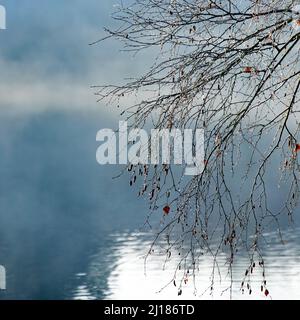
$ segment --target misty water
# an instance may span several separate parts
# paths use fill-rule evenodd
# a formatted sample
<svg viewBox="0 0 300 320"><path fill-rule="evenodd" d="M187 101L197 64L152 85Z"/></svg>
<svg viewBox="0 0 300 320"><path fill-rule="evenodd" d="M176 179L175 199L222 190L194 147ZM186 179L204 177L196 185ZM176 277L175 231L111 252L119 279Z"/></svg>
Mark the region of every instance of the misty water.
<svg viewBox="0 0 300 320"><path fill-rule="evenodd" d="M145 273L144 257L149 248L152 235L139 231L147 213L147 203L136 198L136 190L130 189L127 176L113 181L113 176L119 173L119 168L106 168L98 166L95 159L97 145L95 138L97 130L104 127L114 127L117 123L97 115L52 113L0 118L0 265L5 266L7 273L7 290L0 293L0 299L177 299L177 288L172 284L161 290L172 278L176 261L172 260L163 268L165 256L155 255L147 262ZM267 234L265 248L269 297L275 299L300 299L300 239L298 211L295 215L295 226L283 226L284 245L280 242L276 232ZM229 298L228 288L229 280L226 272L225 257L221 256L219 261L222 281L216 280L216 288L213 296L206 290L210 284L210 257L203 257L199 274L196 279L196 293L192 281L183 286L183 294L179 299L196 299ZM240 292L240 281L244 273L246 262L245 258L240 257L234 267L233 298L238 299L266 299L260 291L261 278L254 273L252 296Z"/></svg>

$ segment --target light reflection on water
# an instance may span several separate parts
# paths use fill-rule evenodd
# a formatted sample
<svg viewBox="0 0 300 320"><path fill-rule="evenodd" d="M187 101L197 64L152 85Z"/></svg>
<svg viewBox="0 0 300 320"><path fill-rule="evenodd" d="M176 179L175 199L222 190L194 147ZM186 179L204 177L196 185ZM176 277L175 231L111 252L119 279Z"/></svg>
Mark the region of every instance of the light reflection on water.
<svg viewBox="0 0 300 320"><path fill-rule="evenodd" d="M154 257L148 263L147 277L144 276L143 256L147 252L151 236L134 233L143 223L148 210L148 204L143 201L132 200L132 190L128 188L128 177L125 175L112 183L112 177L118 175L120 167L99 167L95 160L95 133L102 127L115 127L115 122L101 114L71 113L54 112L14 117L1 117L0 164L0 264L6 267L7 275L7 291L0 291L0 299L62 299L143 298L177 298L177 289L171 286L159 294L155 293L168 281L173 265L167 264L167 270L162 271L162 257ZM268 248L269 262L268 276L269 288L273 298L299 298L299 257L300 239L299 229L286 237L288 241L287 245L273 244ZM198 296L204 290L209 276L208 261L203 261L201 272L197 280ZM182 298L189 298L194 293L190 282L184 290ZM236 266L235 273L238 280L244 273L244 266L240 259L240 267ZM279 203L278 193L274 192L269 196L270 203ZM299 215L295 214L295 223L299 224ZM235 293L236 298L242 297L237 289Z"/></svg>
<svg viewBox="0 0 300 320"><path fill-rule="evenodd" d="M213 297L207 289L210 288L211 264L209 257L204 257L194 284L191 278L187 284L183 284L183 295L178 297L177 290L172 283L165 287L173 279L176 262L175 258L170 260L163 269L165 256L151 256L146 265L146 274L145 271L145 257L150 245L150 238L148 234L133 233L113 234L110 239L113 244L108 252L104 253L102 249L91 258L87 274L78 274L79 283L73 293L73 299L134 299L138 300L151 299L229 299L231 294L228 289L230 282L227 266L225 266L226 259L225 255L219 257L220 276L216 274ZM280 242L277 234L270 234L266 235L265 263L266 267L267 286L271 294L267 299L300 299L300 228L282 234L286 244ZM234 266L233 275L233 299L266 299L260 289L262 278L258 269L254 271L251 283L253 291L251 297L248 293L242 294L240 290L240 285L248 262L247 258L240 257ZM99 287L103 278L107 278L107 285L104 295L100 296Z"/></svg>

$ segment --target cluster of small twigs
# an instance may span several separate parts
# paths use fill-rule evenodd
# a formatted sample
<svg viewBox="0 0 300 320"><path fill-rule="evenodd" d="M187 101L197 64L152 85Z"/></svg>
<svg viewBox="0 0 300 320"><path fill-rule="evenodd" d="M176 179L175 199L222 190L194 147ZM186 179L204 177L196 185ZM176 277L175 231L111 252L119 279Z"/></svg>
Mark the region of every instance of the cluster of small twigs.
<svg viewBox="0 0 300 320"><path fill-rule="evenodd" d="M140 181L142 185L139 195L149 197L152 214L161 215L161 226L149 254L153 254L155 245L163 238L166 243L164 249L168 260L174 254L182 254L174 275L175 280L179 269L185 268L183 279L194 276L198 269L198 264L203 254L208 253L214 257L210 290L214 288L215 273L218 268L218 255L226 251L229 276L238 250L245 251L249 257L249 263L241 289L252 292L251 275L258 265L262 271L262 290L267 296L264 262L261 247L264 232L271 227L280 230L280 219L286 215L291 222L299 199L299 142L300 34L300 22L295 1L289 0L242 0L135 0L127 5L122 3L113 17L120 24L116 30L107 29L107 38L114 38L124 43L124 50L140 53L144 50L153 54L153 65L140 77L119 85L111 85L98 88L99 100L122 107L122 114L135 127L143 127L150 123L155 129L176 128L204 128L206 157L204 173L187 179L176 166L160 165L154 167L138 165L128 167L132 184ZM278 176L283 187L278 192L281 203L271 204L270 199L274 190L273 176ZM182 280L178 294L182 294L182 285ZM150 226L150 215L147 220Z"/></svg>

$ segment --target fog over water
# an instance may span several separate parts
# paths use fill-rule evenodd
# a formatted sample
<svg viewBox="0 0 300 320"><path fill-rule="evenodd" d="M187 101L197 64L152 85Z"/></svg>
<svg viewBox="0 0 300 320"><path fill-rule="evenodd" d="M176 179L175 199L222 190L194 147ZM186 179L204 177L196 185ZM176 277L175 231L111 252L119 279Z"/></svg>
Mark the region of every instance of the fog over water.
<svg viewBox="0 0 300 320"><path fill-rule="evenodd" d="M140 56L134 56L119 51L120 46L110 41L92 47L87 45L103 36L103 27L112 24L110 16L114 3L110 0L74 0L70 1L52 0L0 0L7 10L7 30L0 32L0 265L5 266L7 274L7 291L0 291L0 299L61 299L160 298L177 299L177 288L170 286L161 292L157 293L171 277L176 261L170 261L163 272L163 256L153 256L148 263L146 277L144 273L144 257L154 236L141 230L149 209L146 201L137 198L138 189L129 187L129 178L126 174L118 179L111 179L120 173L121 166L99 166L96 161L96 133L101 128L118 128L119 109L112 105L104 106L96 101L91 85L111 83L119 83L123 78L135 76L147 67L153 57L152 52L146 52ZM299 264L300 249L299 228L300 216L298 207L295 213L295 223L291 227L284 218L283 224L285 245L279 243L274 232L267 235L268 243L265 248L267 256L270 292L273 298L299 298ZM212 298L204 292L209 282L209 257L204 257L201 272L198 279L196 296L191 282L184 288L182 298ZM276 209L284 200L284 191L278 190L276 175L271 174L268 178L271 183L269 200ZM239 291L239 281L243 271L245 257L241 256L234 270L237 279L234 288L234 298L245 298ZM216 289L215 298L228 298L228 292L219 295L229 284L223 269L222 284ZM260 298L259 282L255 282L255 298ZM224 256L220 256L220 266L224 265ZM239 182L234 191L239 192Z"/></svg>
<svg viewBox="0 0 300 320"><path fill-rule="evenodd" d="M95 138L97 130L104 127L117 127L117 121L95 114L47 112L45 113L15 117L3 116L0 121L0 153L0 262L7 268L7 292L1 292L1 298L34 299L82 299L105 298L177 298L176 288L169 287L159 295L155 293L161 289L162 284L169 281L175 262L169 262L166 272L162 270L163 266L162 257L153 257L148 264L149 272L144 277L144 262L143 258L149 247L151 235L139 232L148 211L147 201L137 199L137 190L130 189L127 175L116 180L111 178L120 172L121 167L108 166L104 167L98 165L95 156L97 145ZM273 235L267 250L270 263L270 274L275 298L283 294L292 298L298 295L299 271L299 238L298 219L292 229L286 233L286 245L278 244L278 238ZM203 261L203 269L199 276L198 298L209 278L209 259ZM241 263L237 265L235 273L240 280L244 266L241 258ZM192 284L184 292L183 298L194 297ZM242 298L236 288L236 298ZM286 286L289 290L281 291L282 286ZM222 285L226 286L226 276ZM139 283L144 283L142 290Z"/></svg>
<svg viewBox="0 0 300 320"><path fill-rule="evenodd" d="M73 274L87 264L89 255L100 244L104 247L109 246L107 237L110 233L120 230L137 228L144 219L145 203L136 201L135 196L129 191L127 178L116 181L111 178L118 173L120 168L105 168L98 165L95 158L96 144L95 138L97 130L103 126L103 119L99 121L95 116L86 117L82 114L73 115L69 114L47 113L27 117L1 119L0 162L1 179L0 184L0 262L7 267L8 279L8 290L6 295L21 298L63 298L65 294L64 289Z"/></svg>

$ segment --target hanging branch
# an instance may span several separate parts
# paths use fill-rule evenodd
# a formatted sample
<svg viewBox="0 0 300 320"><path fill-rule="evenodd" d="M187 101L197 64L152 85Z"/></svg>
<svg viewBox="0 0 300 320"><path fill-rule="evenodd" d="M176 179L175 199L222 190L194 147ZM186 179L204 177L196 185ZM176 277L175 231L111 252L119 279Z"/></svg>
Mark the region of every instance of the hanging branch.
<svg viewBox="0 0 300 320"><path fill-rule="evenodd" d="M142 127L150 122L155 129L176 128L205 128L205 169L201 175L185 178L175 166L129 166L132 184L141 181L140 195L148 197L152 214L161 215L161 227L147 257L154 253L155 245L162 239L167 242L163 250L169 260L171 255L181 255L174 276L174 284L180 271L184 270L178 291L181 295L183 284L197 272L202 255L208 253L213 257L211 284L210 290L213 290L215 276L218 271L218 258L221 253L226 253L229 273L232 278L232 267L238 250L248 252L249 259L241 289L252 293L251 276L256 268L260 268L262 276L262 291L269 296L266 284L262 246L265 230L280 230L281 219L286 217L291 221L299 199L299 142L300 30L300 18L293 0L219 1L197 0L135 0L130 6L121 5L113 17L120 25L116 30L106 29L108 37L122 41L126 51L142 54L146 51L153 54L153 64L142 76L119 85L98 87L99 100L120 105L126 118L134 127ZM269 178L277 175L284 190L276 190L283 200L281 206L270 203L271 194L275 190ZM150 215L146 223L151 226Z"/></svg>

